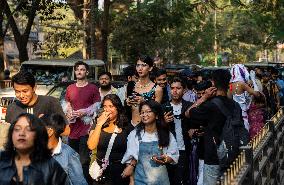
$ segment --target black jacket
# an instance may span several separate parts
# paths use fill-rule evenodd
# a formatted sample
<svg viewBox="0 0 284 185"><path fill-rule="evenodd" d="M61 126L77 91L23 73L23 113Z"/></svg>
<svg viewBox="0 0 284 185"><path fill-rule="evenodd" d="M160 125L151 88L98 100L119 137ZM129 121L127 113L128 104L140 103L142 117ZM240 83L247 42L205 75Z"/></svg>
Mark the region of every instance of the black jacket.
<svg viewBox="0 0 284 185"><path fill-rule="evenodd" d="M183 138L185 146L185 149L188 154L190 153L190 146L191 146L189 134L188 135L189 125L188 118L185 117L185 112L192 104L191 102L187 101L186 101L182 99L181 120L181 123ZM173 135L176 137L175 128L175 124L173 123L169 123L169 128ZM164 108L166 104L163 104L163 110Z"/></svg>
<svg viewBox="0 0 284 185"><path fill-rule="evenodd" d="M67 175L63 169L60 165L55 159L51 158L50 159L43 161L35 163L31 163L30 165L23 168L23 185L69 185L69 181ZM16 166L13 160L6 155L5 152L1 152L3 153L0 153L0 184L3 185L10 185L11 181L13 177L17 176Z"/></svg>

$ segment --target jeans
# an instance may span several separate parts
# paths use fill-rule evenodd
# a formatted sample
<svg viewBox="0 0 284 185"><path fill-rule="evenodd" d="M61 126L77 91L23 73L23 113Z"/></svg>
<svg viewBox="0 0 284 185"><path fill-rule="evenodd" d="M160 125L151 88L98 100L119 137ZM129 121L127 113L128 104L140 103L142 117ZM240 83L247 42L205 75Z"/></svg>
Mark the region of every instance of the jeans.
<svg viewBox="0 0 284 185"><path fill-rule="evenodd" d="M217 183L217 181L220 175L220 169L219 165L212 165L204 164L203 179L203 184L206 185L216 185Z"/></svg>
<svg viewBox="0 0 284 185"><path fill-rule="evenodd" d="M92 180L89 174L90 156L90 150L88 149L87 142L89 136L87 134L86 136L82 136L78 139L70 139L69 137L69 146L73 148L79 155L80 157L80 161L82 165L83 173L85 177L85 178L89 183L89 185Z"/></svg>
<svg viewBox="0 0 284 185"><path fill-rule="evenodd" d="M177 164L173 165L167 165L168 172L169 176L170 184L175 185L189 185L189 161L185 151L181 151L180 149L179 153L180 153L179 159Z"/></svg>
<svg viewBox="0 0 284 185"><path fill-rule="evenodd" d="M203 185L203 181L204 167L204 160L199 159L199 163L198 174L198 180L197 185Z"/></svg>

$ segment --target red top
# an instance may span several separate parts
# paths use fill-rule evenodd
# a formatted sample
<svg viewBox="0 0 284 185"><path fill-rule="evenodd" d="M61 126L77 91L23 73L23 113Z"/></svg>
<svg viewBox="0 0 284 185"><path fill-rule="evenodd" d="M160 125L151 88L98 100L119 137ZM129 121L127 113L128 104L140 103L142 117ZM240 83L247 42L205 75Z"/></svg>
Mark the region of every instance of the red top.
<svg viewBox="0 0 284 185"><path fill-rule="evenodd" d="M75 84L68 85L66 92L65 98L67 102L70 102L73 110L75 111L81 109L87 108L93 104L100 101L100 96L99 91L96 85L90 83L87 85L83 87L77 87L75 82ZM70 124L70 129L71 129L69 137L72 139L78 139L82 136L83 136L87 135L89 130L90 126L83 123L81 119L76 119L75 123Z"/></svg>

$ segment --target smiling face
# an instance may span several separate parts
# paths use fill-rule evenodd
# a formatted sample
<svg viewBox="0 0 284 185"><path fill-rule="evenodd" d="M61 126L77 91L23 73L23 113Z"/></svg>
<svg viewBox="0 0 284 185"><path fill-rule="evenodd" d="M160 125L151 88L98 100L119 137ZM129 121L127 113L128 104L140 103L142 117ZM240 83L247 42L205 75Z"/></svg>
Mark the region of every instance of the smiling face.
<svg viewBox="0 0 284 185"><path fill-rule="evenodd" d="M156 78L156 82L160 87L165 88L167 84L167 75L165 74L163 74L157 77Z"/></svg>
<svg viewBox="0 0 284 185"><path fill-rule="evenodd" d="M31 86L27 84L22 84L24 85L20 84L14 83L14 87L13 87L15 92L16 98L23 104L28 106L31 102L35 102L32 100L35 100L37 97L35 93L36 87L35 85L35 87L31 87Z"/></svg>
<svg viewBox="0 0 284 185"><path fill-rule="evenodd" d="M85 65L78 65L75 70L75 75L78 80L83 80L87 78L88 72Z"/></svg>
<svg viewBox="0 0 284 185"><path fill-rule="evenodd" d="M144 77L148 75L150 74L148 73L152 70L152 66L151 68L147 63L145 63L140 60L138 60L136 64L136 70L139 76L140 77Z"/></svg>
<svg viewBox="0 0 284 185"><path fill-rule="evenodd" d="M33 131L26 117L21 117L16 123L13 129L12 136L12 140L15 148L19 151L24 151L24 152L28 151L32 151L33 146L34 148L34 143L36 135L35 131Z"/></svg>
<svg viewBox="0 0 284 185"><path fill-rule="evenodd" d="M111 100L106 99L103 103L104 112L105 111L109 113L109 120L111 121L115 121L117 119L118 115L118 111L117 109L113 104Z"/></svg>
<svg viewBox="0 0 284 185"><path fill-rule="evenodd" d="M144 125L149 125L155 123L156 123L156 119L157 117L156 115L151 109L148 105L143 105L140 112L141 119L142 123L146 124Z"/></svg>

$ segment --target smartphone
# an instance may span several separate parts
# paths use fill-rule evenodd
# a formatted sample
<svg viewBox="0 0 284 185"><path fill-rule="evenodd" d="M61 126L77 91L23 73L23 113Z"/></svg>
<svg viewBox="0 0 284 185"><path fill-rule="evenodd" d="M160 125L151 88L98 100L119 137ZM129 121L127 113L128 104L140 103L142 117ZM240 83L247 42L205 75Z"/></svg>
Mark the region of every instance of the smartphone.
<svg viewBox="0 0 284 185"><path fill-rule="evenodd" d="M165 110L163 110L167 113L169 112L173 113L173 107L170 105L166 105L165 108Z"/></svg>
<svg viewBox="0 0 284 185"><path fill-rule="evenodd" d="M156 159L159 160L164 160L164 157L160 156L156 156Z"/></svg>

